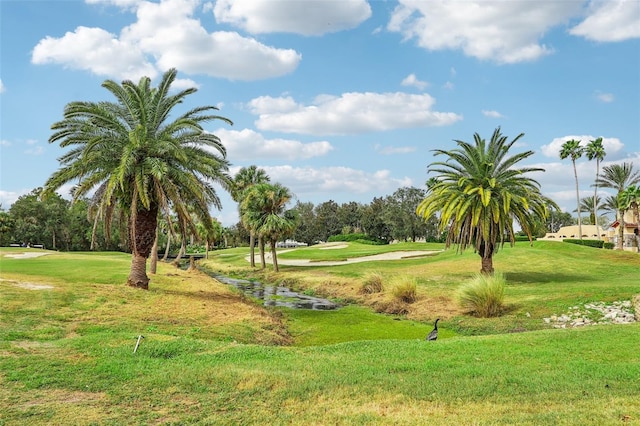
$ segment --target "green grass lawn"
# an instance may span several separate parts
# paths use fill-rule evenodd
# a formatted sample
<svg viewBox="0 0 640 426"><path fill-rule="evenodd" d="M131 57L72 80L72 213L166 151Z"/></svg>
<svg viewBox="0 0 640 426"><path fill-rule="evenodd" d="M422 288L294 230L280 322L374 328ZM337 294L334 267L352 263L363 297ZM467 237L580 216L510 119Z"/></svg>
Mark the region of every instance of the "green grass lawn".
<svg viewBox="0 0 640 426"><path fill-rule="evenodd" d="M345 298L356 297L357 282L372 269L388 276L411 274L419 284L419 308L405 317L375 314L370 307L352 304L332 312L279 310L265 310L201 273L182 271L162 263L147 292L125 287L130 258L124 254L55 253L36 259L9 259L3 255L22 249L0 249L0 425L243 424L379 424L383 425L450 424L599 425L640 424L640 325L604 325L570 329L551 329L541 318L584 302L622 300L640 292L640 255L554 243L539 243L506 248L497 254L494 266L506 275L509 309L501 318L477 319L451 309L451 292L481 266L478 255L447 251L432 257L336 267L283 267L281 274L252 272L244 259L248 249L214 252L207 264L229 273L295 284L309 291L334 291ZM434 316L446 313L437 342L424 342ZM342 255L371 254L371 247L350 246ZM337 255L330 250L316 250L317 258ZM286 253L303 258L314 248ZM137 336L145 335L136 354L132 353ZM515 329L535 330L523 333L507 333Z"/></svg>

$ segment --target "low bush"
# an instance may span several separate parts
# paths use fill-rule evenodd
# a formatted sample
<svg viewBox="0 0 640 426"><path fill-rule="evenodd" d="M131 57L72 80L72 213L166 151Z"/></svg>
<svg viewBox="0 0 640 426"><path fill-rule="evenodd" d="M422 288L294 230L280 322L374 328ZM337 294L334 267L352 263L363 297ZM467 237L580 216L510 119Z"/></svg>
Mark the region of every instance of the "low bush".
<svg viewBox="0 0 640 426"><path fill-rule="evenodd" d="M351 234L340 234L331 236L328 238L328 242L357 242L363 244L380 245L384 245L389 243L384 240L373 237L363 233L353 233Z"/></svg>
<svg viewBox="0 0 640 426"><path fill-rule="evenodd" d="M363 281L359 290L359 294L368 294L379 293L384 290L383 277L380 273L374 272L366 275Z"/></svg>
<svg viewBox="0 0 640 426"><path fill-rule="evenodd" d="M515 235L514 240L517 242L527 242L529 241L529 237L526 235ZM537 237L533 236L535 237L532 237L532 240L535 241L537 240Z"/></svg>
<svg viewBox="0 0 640 426"><path fill-rule="evenodd" d="M461 286L458 291L458 299L461 306L477 316L485 318L499 316L502 310L504 297L504 290L506 282L503 274L499 273L495 273L494 275L478 274L469 282Z"/></svg>
<svg viewBox="0 0 640 426"><path fill-rule="evenodd" d="M415 278L407 276L402 276L397 279L394 284L392 288L391 293L394 299L407 303L414 303L417 299L417 284Z"/></svg>
<svg viewBox="0 0 640 426"><path fill-rule="evenodd" d="M563 242L580 245L597 248L603 248L604 244L605 244L603 240L592 240L582 239L584 240L576 239L564 239Z"/></svg>

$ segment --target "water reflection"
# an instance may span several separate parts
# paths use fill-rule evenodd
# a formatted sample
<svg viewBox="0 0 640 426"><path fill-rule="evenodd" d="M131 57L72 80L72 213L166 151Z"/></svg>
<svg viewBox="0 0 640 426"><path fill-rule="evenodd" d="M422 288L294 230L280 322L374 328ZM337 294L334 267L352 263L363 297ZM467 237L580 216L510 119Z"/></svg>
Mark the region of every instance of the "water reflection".
<svg viewBox="0 0 640 426"><path fill-rule="evenodd" d="M265 285L260 282L241 279L235 279L211 272L205 271L208 275L225 284L231 285L237 288L247 295L264 301L264 306L271 306L286 307L296 309L329 310L338 308L338 305L326 299L319 298L295 292L286 287L280 286Z"/></svg>

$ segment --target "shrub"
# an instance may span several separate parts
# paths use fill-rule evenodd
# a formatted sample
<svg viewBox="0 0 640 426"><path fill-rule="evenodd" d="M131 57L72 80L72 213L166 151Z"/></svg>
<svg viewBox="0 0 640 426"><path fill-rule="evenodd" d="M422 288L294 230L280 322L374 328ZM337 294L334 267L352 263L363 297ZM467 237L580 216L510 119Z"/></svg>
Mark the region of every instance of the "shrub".
<svg viewBox="0 0 640 426"><path fill-rule="evenodd" d="M614 248L615 246L615 244L610 242L605 242L603 247L610 250Z"/></svg>
<svg viewBox="0 0 640 426"><path fill-rule="evenodd" d="M529 237L526 235L516 235L513 239L517 242L529 242ZM537 239L537 237L533 236L531 240L536 241Z"/></svg>
<svg viewBox="0 0 640 426"><path fill-rule="evenodd" d="M384 290L383 277L380 273L374 272L366 275L364 279L359 290L359 294L368 294L379 293Z"/></svg>
<svg viewBox="0 0 640 426"><path fill-rule="evenodd" d="M394 285L392 289L392 296L396 299L403 302L408 303L414 303L417 299L417 294L416 290L417 286L416 281L413 277L403 276L398 278Z"/></svg>
<svg viewBox="0 0 640 426"><path fill-rule="evenodd" d="M605 244L603 240L589 240L585 239L581 240L577 239L564 239L563 242L570 243L578 245L582 245L590 247L601 248L603 248L604 244Z"/></svg>
<svg viewBox="0 0 640 426"><path fill-rule="evenodd" d="M389 243L387 241L370 236L363 233L353 233L351 234L343 234L333 235L328 238L327 242L356 242L364 244L377 245L384 245Z"/></svg>
<svg viewBox="0 0 640 426"><path fill-rule="evenodd" d="M469 282L461 286L458 291L458 299L461 306L471 312L480 317L492 317L500 315L503 306L504 294L504 289L506 282L503 274L499 273L495 273L494 275L478 274Z"/></svg>

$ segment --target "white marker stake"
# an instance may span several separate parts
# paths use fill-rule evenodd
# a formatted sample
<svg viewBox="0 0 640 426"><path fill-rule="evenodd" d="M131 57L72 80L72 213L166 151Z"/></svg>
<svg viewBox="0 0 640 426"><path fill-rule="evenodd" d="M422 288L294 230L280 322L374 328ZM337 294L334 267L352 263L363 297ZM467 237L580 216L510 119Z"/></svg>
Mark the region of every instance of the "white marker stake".
<svg viewBox="0 0 640 426"><path fill-rule="evenodd" d="M144 336L140 335L139 335L137 339L137 343L136 344L133 352L134 354L136 353L142 338L144 338Z"/></svg>

